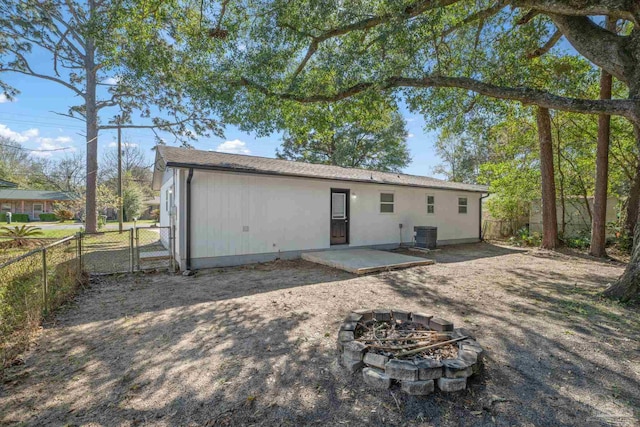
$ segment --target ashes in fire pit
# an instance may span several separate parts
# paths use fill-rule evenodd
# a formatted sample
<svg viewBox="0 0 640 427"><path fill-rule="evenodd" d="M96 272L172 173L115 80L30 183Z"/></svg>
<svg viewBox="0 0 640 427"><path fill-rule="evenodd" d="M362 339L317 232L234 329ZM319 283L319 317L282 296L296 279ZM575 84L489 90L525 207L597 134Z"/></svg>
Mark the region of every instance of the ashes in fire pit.
<svg viewBox="0 0 640 427"><path fill-rule="evenodd" d="M419 313L411 313L400 310L359 310L349 314L341 326L338 339L338 348L342 365L353 374L362 368L363 380L371 386L386 389L399 382L403 391L412 395L424 395L433 393L436 381L440 390L447 392L465 390L467 378L477 372L483 351L479 344L462 328L454 329L453 324L446 320Z"/></svg>

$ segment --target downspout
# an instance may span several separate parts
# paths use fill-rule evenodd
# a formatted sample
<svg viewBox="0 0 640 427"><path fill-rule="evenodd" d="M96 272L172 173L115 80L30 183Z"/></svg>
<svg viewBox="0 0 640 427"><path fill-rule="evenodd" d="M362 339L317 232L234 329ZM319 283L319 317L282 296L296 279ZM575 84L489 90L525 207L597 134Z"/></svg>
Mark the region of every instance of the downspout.
<svg viewBox="0 0 640 427"><path fill-rule="evenodd" d="M485 240L483 238L482 227L482 201L490 195L490 193L485 194L487 195L482 195L479 199L479 239L481 242Z"/></svg>
<svg viewBox="0 0 640 427"><path fill-rule="evenodd" d="M186 213L185 217L186 227L185 237L186 251L186 271L191 271L191 183L193 176L194 168L189 168L188 176L186 182Z"/></svg>

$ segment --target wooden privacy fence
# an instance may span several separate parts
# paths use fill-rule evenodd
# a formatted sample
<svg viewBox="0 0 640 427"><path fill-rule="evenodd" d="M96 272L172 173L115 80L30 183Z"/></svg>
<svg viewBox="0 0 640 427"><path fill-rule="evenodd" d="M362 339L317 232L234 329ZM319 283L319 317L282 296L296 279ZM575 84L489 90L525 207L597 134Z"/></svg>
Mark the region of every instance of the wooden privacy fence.
<svg viewBox="0 0 640 427"><path fill-rule="evenodd" d="M504 239L513 236L520 229L526 225L526 223L519 221L490 220L489 220L484 220L482 228L482 239Z"/></svg>

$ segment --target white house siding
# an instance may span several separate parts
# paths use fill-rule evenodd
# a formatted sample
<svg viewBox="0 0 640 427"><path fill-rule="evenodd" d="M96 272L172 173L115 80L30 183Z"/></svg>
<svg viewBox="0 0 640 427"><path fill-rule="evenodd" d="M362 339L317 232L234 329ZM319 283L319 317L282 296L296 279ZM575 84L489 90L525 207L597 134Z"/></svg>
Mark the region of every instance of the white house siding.
<svg viewBox="0 0 640 427"><path fill-rule="evenodd" d="M194 266L216 265L205 260L213 258L275 253L293 253L300 250L330 249L330 188L349 189L351 193L349 227L349 246L394 245L412 242L414 225L429 225L438 227L439 244L479 240L479 193L348 182L195 170L192 182L191 244ZM379 200L381 191L395 193L395 214L379 213ZM458 197L467 197L469 211L465 214L458 214ZM426 199L427 194L435 196L435 214L427 214ZM182 177L174 189L177 193L184 182ZM176 196L182 208L177 210L182 213L185 200ZM185 221L178 222L183 230ZM182 169L183 176L186 181L186 171ZM398 224L404 224L401 231Z"/></svg>

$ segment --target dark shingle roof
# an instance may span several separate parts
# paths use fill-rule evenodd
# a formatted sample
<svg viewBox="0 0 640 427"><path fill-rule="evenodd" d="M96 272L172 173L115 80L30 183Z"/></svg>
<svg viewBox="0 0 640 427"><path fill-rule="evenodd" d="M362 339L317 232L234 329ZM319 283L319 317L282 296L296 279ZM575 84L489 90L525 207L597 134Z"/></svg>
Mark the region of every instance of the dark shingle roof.
<svg viewBox="0 0 640 427"><path fill-rule="evenodd" d="M360 182L406 186L457 190L484 193L488 192L488 188L484 186L451 182L429 177L395 173L373 171L369 170L300 162L253 156L223 153L166 146L157 146L156 171L163 171L166 166L173 167L192 167L196 169L204 169L263 174L273 175Z"/></svg>
<svg viewBox="0 0 640 427"><path fill-rule="evenodd" d="M74 198L73 194L57 191L36 190L14 189L0 189L0 200L43 200L58 201L73 200Z"/></svg>
<svg viewBox="0 0 640 427"><path fill-rule="evenodd" d="M17 186L17 184L10 181L4 180L5 179L0 179L0 188L5 188L7 187L12 188L16 188Z"/></svg>

